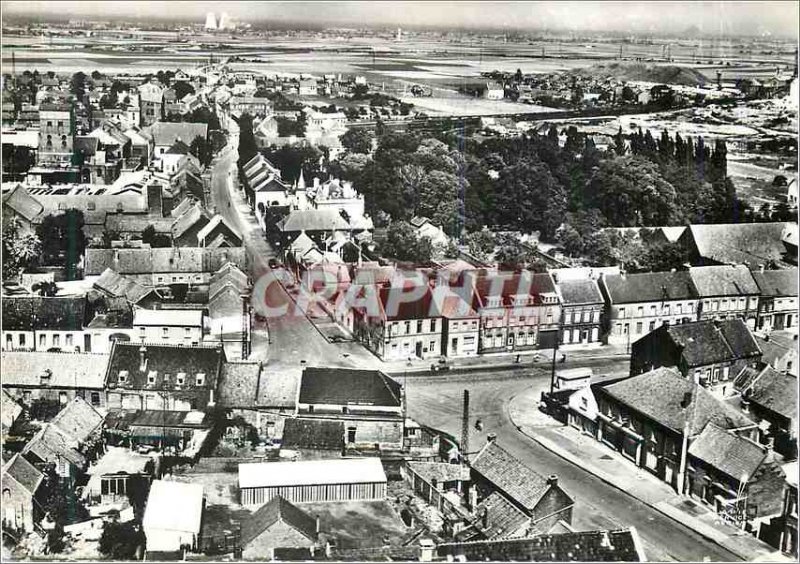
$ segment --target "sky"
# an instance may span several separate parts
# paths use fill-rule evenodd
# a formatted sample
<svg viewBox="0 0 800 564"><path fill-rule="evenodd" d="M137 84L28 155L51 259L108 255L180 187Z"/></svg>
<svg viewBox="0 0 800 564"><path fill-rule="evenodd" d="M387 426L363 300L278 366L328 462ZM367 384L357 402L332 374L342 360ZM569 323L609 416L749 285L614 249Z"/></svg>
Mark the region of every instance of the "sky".
<svg viewBox="0 0 800 564"><path fill-rule="evenodd" d="M402 2L390 1L368 2L221 2L187 1L163 3L156 1L124 1L104 2L82 1L4 1L5 13L17 15L71 14L77 17L92 16L108 20L114 16L152 16L160 18L193 19L202 23L207 12L224 10L235 19L246 21L264 20L358 27L371 26L422 26L509 29L562 29L584 31L678 32L695 25L702 33L759 35L767 33L778 36L798 37L799 1L749 2L724 1L648 2L587 2L581 1L543 2Z"/></svg>

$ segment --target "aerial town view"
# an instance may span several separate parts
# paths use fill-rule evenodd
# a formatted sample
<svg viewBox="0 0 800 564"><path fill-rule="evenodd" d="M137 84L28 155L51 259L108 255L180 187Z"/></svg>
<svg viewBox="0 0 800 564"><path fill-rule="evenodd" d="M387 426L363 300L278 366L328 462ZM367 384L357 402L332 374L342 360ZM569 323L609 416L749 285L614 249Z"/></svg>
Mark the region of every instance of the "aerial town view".
<svg viewBox="0 0 800 564"><path fill-rule="evenodd" d="M2 1L2 294L1 299L2 561L797 562L798 556L798 33L800 2L415 2Z"/></svg>

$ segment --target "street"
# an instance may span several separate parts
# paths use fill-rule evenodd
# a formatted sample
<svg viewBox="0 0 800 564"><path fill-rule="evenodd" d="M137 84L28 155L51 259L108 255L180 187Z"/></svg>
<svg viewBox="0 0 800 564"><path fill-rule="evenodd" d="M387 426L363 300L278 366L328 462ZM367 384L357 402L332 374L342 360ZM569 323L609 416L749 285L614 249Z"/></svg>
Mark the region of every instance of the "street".
<svg viewBox="0 0 800 564"><path fill-rule="evenodd" d="M470 390L470 452L477 452L486 441L487 434L496 433L499 444L543 475L557 474L564 489L576 499L572 524L580 530L635 526L641 536L648 559L652 561L736 561L741 560L733 554L645 504L607 484L587 471L559 457L519 432L509 419L507 408L510 399L529 386L548 387L550 375L546 368L529 368L515 371L485 372L455 375L409 376L405 379L408 415L419 422L447 432L460 440L463 390ZM598 373L626 372L626 360L583 361L580 365L591 366ZM484 426L481 432L475 431L475 419L482 419Z"/></svg>

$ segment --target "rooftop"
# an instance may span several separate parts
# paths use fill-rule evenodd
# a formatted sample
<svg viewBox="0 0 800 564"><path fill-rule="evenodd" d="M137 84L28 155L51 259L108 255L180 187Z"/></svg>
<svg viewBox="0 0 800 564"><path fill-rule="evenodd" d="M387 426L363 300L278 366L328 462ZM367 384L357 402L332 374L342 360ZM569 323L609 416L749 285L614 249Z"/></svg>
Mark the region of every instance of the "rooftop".
<svg viewBox="0 0 800 564"><path fill-rule="evenodd" d="M689 455L706 463L738 481L745 477L745 481L753 476L756 470L764 460L767 454L765 449L752 441L709 423L702 432L691 444L689 448Z"/></svg>
<svg viewBox="0 0 800 564"><path fill-rule="evenodd" d="M700 298L720 296L746 296L759 294L759 289L748 268L743 265L724 265L720 266L690 267L689 273Z"/></svg>
<svg viewBox="0 0 800 564"><path fill-rule="evenodd" d="M583 280L577 279L575 280L563 280L557 284L564 305L595 304L602 304L604 301L599 289L596 281L587 279Z"/></svg>
<svg viewBox="0 0 800 564"><path fill-rule="evenodd" d="M313 461L248 463L239 465L239 488L250 488L335 484L368 483L385 483L387 478L380 460L376 458L355 458Z"/></svg>
<svg viewBox="0 0 800 564"><path fill-rule="evenodd" d="M741 265L752 268L756 268L771 261L780 262L785 251L781 241L781 235L787 223L781 222L764 223L712 224L690 225L683 236L691 236L698 250L700 256L720 263Z"/></svg>
<svg viewBox="0 0 800 564"><path fill-rule="evenodd" d="M4 331L22 331L45 330L78 331L82 330L85 320L85 296L53 297L29 296L7 296L3 298L2 311L2 326Z"/></svg>
<svg viewBox="0 0 800 564"><path fill-rule="evenodd" d="M602 282L606 289L612 302L616 304L650 301L681 300L697 298L697 291L688 272L653 272L645 273L619 275L607 275L603 277Z"/></svg>
<svg viewBox="0 0 800 564"><path fill-rule="evenodd" d="M342 368L323 368L309 367L304 369L301 380L298 402L306 404L360 405L395 407L401 407L401 385L380 371L374 370L361 370Z"/></svg>
<svg viewBox="0 0 800 564"><path fill-rule="evenodd" d="M3 386L33 388L44 385L54 388L70 388L103 389L105 374L110 355L89 353L29 352L3 351L0 355L2 362L2 370Z"/></svg>
<svg viewBox="0 0 800 564"><path fill-rule="evenodd" d="M285 421L281 446L290 449L303 449L341 451L344 449L344 440L345 430L343 421L315 419L308 419L290 418Z"/></svg>
<svg viewBox="0 0 800 564"><path fill-rule="evenodd" d="M219 383L217 400L220 406L232 408L237 407L255 407L261 371L261 364L257 362L228 362L223 365Z"/></svg>
<svg viewBox="0 0 800 564"><path fill-rule="evenodd" d="M773 297L798 296L798 269L795 267L790 269L778 270L752 271L752 275L756 282L760 291L762 297Z"/></svg>
<svg viewBox="0 0 800 564"><path fill-rule="evenodd" d="M44 479L44 475L34 466L20 454L16 453L3 467L3 481L11 479L17 483L32 495L35 493L41 483Z"/></svg>
<svg viewBox="0 0 800 564"><path fill-rule="evenodd" d="M282 521L312 541L317 539L317 519L310 515L284 498L279 494L263 505L242 523L241 538L241 545L245 546L264 532L268 530L276 523Z"/></svg>
<svg viewBox="0 0 800 564"><path fill-rule="evenodd" d="M87 276L100 274L109 267L122 274L144 274L181 272L194 273L212 273L218 271L226 262L231 262L243 269L246 265L246 255L243 247L210 249L197 247L169 247L171 248L112 249L86 248L85 272Z"/></svg>
<svg viewBox="0 0 800 564"><path fill-rule="evenodd" d="M145 531L167 531L199 533L202 519L203 501L203 485L196 483L185 483L160 480L154 480L151 485L146 507L142 523Z"/></svg>

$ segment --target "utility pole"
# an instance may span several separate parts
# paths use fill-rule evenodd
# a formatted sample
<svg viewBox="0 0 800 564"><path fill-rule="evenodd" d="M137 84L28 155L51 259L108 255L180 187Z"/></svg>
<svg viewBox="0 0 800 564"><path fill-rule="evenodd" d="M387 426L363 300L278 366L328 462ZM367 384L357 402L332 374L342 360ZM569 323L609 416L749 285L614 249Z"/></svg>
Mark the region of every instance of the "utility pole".
<svg viewBox="0 0 800 564"><path fill-rule="evenodd" d="M463 396L462 430L461 445L461 449L462 459L466 462L468 462L469 441L469 391L464 389Z"/></svg>

